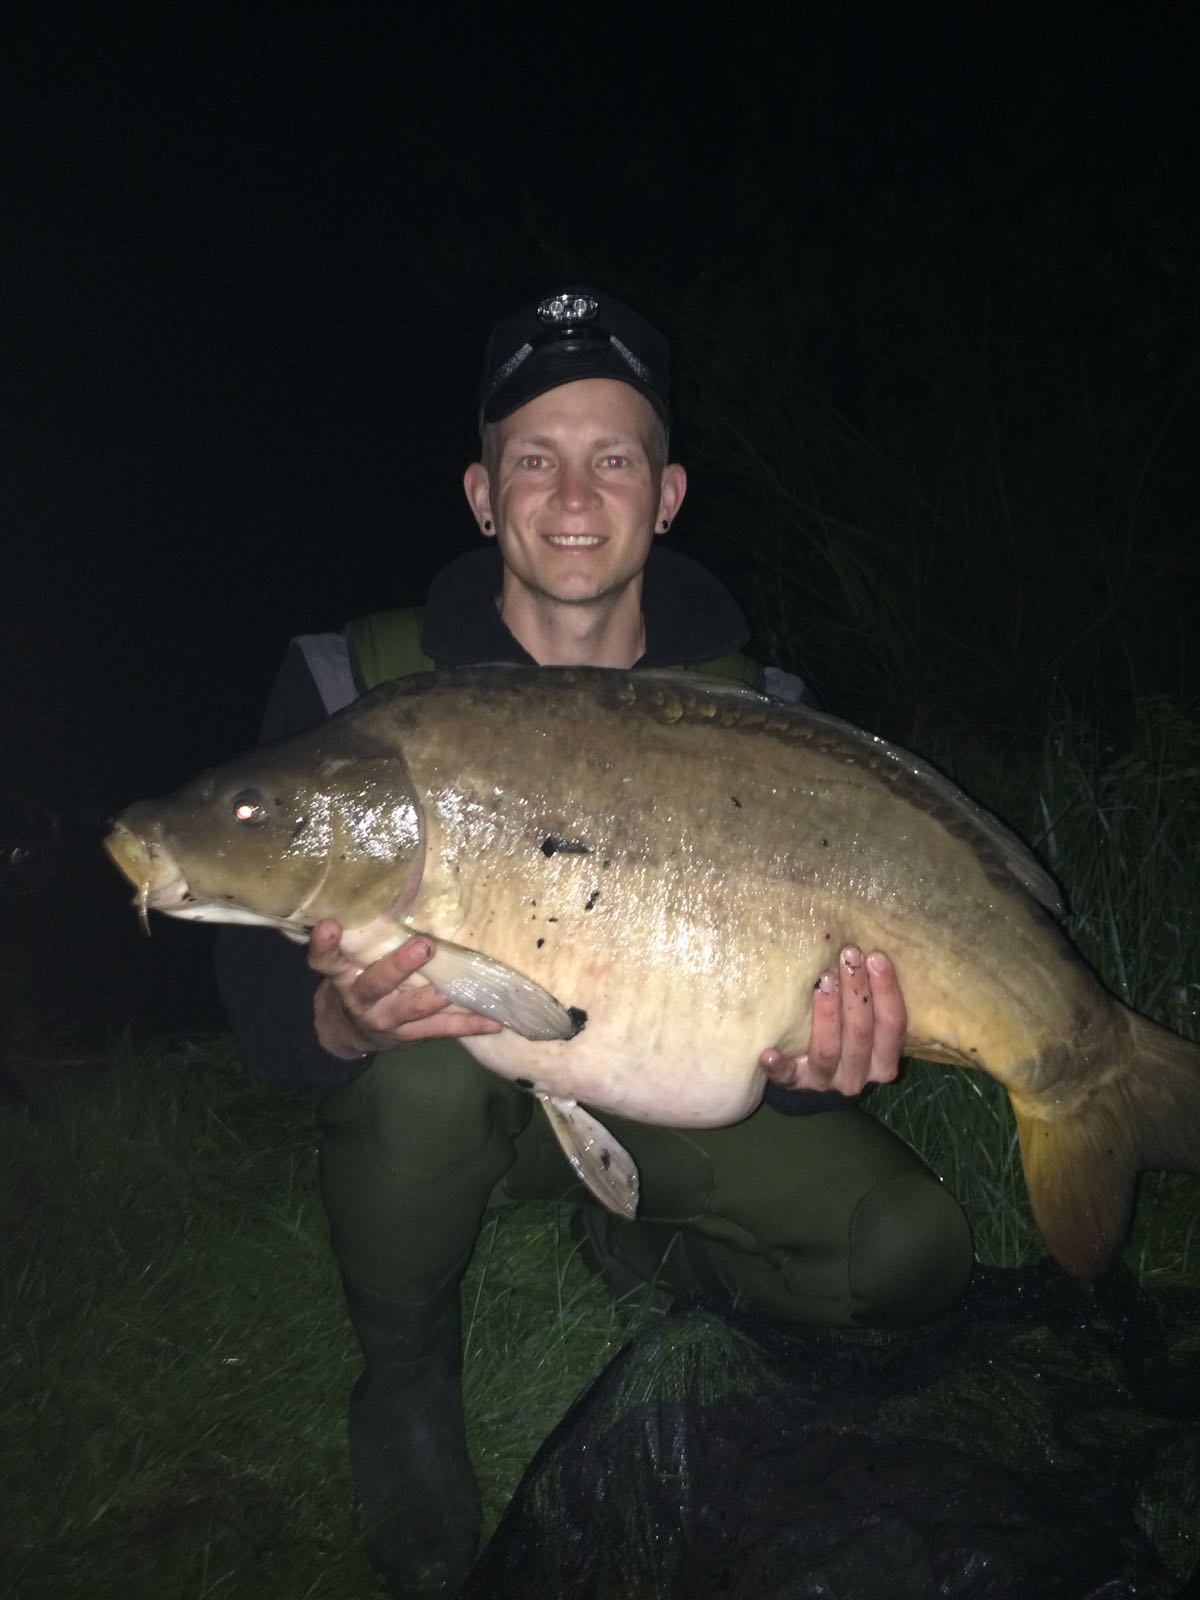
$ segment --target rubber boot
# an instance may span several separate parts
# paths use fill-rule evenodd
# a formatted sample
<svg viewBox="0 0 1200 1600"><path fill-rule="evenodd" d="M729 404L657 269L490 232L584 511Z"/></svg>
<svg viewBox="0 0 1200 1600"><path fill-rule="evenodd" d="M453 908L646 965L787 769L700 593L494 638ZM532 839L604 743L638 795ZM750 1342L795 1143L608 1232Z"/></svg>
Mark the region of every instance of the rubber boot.
<svg viewBox="0 0 1200 1600"><path fill-rule="evenodd" d="M679 1300L711 1299L720 1305L730 1303L734 1297L715 1279L715 1268L708 1274L697 1270L700 1259L706 1257L706 1245L697 1236L666 1225L628 1223L590 1205L580 1205L572 1216L570 1228L581 1259L608 1286L623 1324L633 1321L642 1311L665 1316Z"/></svg>
<svg viewBox="0 0 1200 1600"><path fill-rule="evenodd" d="M467 1451L462 1392L461 1312L457 1278L433 1300L417 1305L395 1305L346 1285L348 1307L365 1359L365 1371L352 1390L349 1406L349 1447L361 1538L367 1558L389 1594L409 1600L457 1596L478 1551L481 1521L480 1493Z"/></svg>

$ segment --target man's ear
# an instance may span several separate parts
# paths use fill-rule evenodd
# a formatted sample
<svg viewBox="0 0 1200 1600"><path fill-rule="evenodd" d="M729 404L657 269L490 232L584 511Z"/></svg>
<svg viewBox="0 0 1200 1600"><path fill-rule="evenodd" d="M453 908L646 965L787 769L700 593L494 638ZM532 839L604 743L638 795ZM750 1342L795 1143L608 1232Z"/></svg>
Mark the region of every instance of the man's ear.
<svg viewBox="0 0 1200 1600"><path fill-rule="evenodd" d="M463 484L466 497L481 531L485 537L495 537L495 530L490 505L490 488L487 470L481 462L473 462L467 468L464 475Z"/></svg>
<svg viewBox="0 0 1200 1600"><path fill-rule="evenodd" d="M657 535L664 533L677 516L685 497L687 489L687 477L685 468L680 463L668 463L662 474L659 505L655 528Z"/></svg>

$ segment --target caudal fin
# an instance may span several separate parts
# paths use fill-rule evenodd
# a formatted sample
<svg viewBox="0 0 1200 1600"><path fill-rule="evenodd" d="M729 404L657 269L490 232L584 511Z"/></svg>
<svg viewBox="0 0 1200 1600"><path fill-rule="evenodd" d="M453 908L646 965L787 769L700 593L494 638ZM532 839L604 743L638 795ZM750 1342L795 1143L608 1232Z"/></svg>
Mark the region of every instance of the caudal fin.
<svg viewBox="0 0 1200 1600"><path fill-rule="evenodd" d="M1068 1273L1083 1279L1095 1277L1109 1264L1127 1234L1138 1172L1146 1168L1200 1172L1200 1048L1133 1012L1127 1013L1126 1058L1102 1073L1068 1112L1013 1097L1023 1165L1034 1217L1052 1255Z"/></svg>

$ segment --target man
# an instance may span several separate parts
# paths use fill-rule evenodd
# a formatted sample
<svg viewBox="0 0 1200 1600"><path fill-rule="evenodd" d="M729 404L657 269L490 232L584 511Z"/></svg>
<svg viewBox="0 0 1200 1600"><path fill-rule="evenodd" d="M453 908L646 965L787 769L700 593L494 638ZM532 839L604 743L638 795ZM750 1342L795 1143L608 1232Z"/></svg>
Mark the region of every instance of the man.
<svg viewBox="0 0 1200 1600"><path fill-rule="evenodd" d="M284 944L248 931L223 935L256 954L221 963L225 999L246 1055L262 1076L338 1083L322 1103L321 1175L333 1242L366 1368L350 1399L350 1454L368 1554L397 1595L453 1595L479 1541L479 1499L462 1428L459 1284L488 1208L517 1199L583 1195L527 1093L481 1068L455 1041L500 1027L411 982L432 951L419 937L363 970L341 952L336 922L316 926L308 950L315 997ZM684 503L686 473L668 458L668 350L661 336L625 305L593 290L569 289L504 318L490 338L480 398L481 456L463 480L471 511L493 548L458 560L432 584L419 643L399 669L512 662L632 668L678 666L744 674L746 625L727 592L699 567L656 546ZM785 1320L891 1325L933 1317L962 1291L973 1261L969 1233L957 1204L907 1148L852 1103L867 1084L895 1077L905 1025L903 1000L887 957L850 948L816 986L809 1050L787 1059L764 1038L765 1105L734 1129L653 1129L604 1115L641 1172L642 1198L637 1224L585 1210L585 1253L614 1286L655 1279ZM267 734L293 731L354 694L345 670L357 644L359 678L372 651L363 630L294 642L268 708Z"/></svg>

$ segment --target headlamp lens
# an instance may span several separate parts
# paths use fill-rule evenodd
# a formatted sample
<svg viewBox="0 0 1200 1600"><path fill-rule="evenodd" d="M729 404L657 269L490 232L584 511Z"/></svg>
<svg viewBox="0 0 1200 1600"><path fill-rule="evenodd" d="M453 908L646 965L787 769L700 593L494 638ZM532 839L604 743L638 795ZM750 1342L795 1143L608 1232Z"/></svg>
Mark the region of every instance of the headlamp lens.
<svg viewBox="0 0 1200 1600"><path fill-rule="evenodd" d="M542 322L555 327L579 324L593 319L599 311L599 303L594 297L584 294L561 293L544 299L537 306L537 316Z"/></svg>

